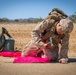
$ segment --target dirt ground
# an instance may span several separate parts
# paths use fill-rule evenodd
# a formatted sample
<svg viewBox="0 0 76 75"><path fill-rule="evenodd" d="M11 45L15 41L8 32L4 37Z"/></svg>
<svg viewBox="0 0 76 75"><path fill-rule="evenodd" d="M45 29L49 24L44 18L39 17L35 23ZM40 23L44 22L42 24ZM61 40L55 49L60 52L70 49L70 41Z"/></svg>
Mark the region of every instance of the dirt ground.
<svg viewBox="0 0 76 75"><path fill-rule="evenodd" d="M38 24L24 24L20 23L22 24L18 23L13 23L15 24L11 23L9 24L0 24L0 34L1 32L2 28L1 30L2 27L6 28L12 37L14 38L15 42L15 51L17 49L18 50L22 50L23 46L29 42L31 38L31 33L32 29ZM7 35L6 38L8 38Z"/></svg>
<svg viewBox="0 0 76 75"><path fill-rule="evenodd" d="M30 64L32 63L28 64L30 63L25 64L21 63L22 64L18 63L20 64L16 63L18 64L12 63L0 63L0 75L76 75L76 63L74 62L67 64L53 63L34 63Z"/></svg>
<svg viewBox="0 0 76 75"><path fill-rule="evenodd" d="M72 33L70 34L71 36L70 35L69 50L69 55L68 53L69 57L69 62L68 64L54 63L13 63L10 61L14 59L13 58L3 57L0 56L0 75L76 75L76 24L74 24L74 29ZM23 46L29 42L31 38L31 33L32 29L38 24L17 24L19 23L15 24L17 23L13 24L11 23L9 24L0 24L0 34L3 26L4 27L5 27L13 38L14 38L15 42L15 50L19 50L22 51ZM7 35L6 38L8 38Z"/></svg>
<svg viewBox="0 0 76 75"><path fill-rule="evenodd" d="M6 28L10 34L14 39L15 41L15 45L14 49L17 50L22 51L22 49L31 39L31 32L34 27L38 25L39 24L31 24L17 23L6 23L8 24L4 23L6 24L0 24L0 32L1 34L2 27ZM69 54L70 52L69 56L74 56L72 57L76 56L76 54L73 53L76 53L76 24L74 24L74 29L70 35L69 48ZM8 38L7 36L6 38Z"/></svg>

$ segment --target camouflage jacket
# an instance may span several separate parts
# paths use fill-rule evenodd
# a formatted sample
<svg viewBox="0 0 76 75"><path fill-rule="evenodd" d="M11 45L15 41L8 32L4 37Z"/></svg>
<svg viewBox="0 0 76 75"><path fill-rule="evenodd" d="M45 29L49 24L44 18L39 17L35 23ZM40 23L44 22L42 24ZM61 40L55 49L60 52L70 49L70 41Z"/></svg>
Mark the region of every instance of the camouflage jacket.
<svg viewBox="0 0 76 75"><path fill-rule="evenodd" d="M67 54L69 41L69 34L61 35L56 34L55 31L55 26L56 24L54 19L45 19L47 20L43 20L39 25L34 28L32 32L32 36L36 45L38 46L36 47L40 47L46 43L42 40L49 40L51 36L53 40L53 45L54 43L55 47L59 45L58 44L61 42L60 56L60 58L67 58ZM46 32L46 34L42 37L44 38L40 38L43 36L41 36L44 31L48 29L51 29Z"/></svg>

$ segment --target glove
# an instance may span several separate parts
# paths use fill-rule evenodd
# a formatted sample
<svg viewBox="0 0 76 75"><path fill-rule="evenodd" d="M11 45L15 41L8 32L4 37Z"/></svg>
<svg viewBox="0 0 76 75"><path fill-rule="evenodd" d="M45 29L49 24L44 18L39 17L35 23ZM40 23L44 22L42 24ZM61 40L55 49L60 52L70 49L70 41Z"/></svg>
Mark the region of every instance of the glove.
<svg viewBox="0 0 76 75"><path fill-rule="evenodd" d="M59 63L66 64L68 63L68 58L63 58L59 60Z"/></svg>

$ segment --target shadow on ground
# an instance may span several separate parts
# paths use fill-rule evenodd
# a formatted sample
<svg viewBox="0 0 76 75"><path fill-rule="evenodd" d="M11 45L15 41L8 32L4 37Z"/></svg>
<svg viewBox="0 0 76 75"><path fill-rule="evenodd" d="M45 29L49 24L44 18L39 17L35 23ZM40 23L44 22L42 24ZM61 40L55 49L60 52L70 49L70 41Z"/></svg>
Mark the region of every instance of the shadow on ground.
<svg viewBox="0 0 76 75"><path fill-rule="evenodd" d="M69 63L76 62L76 58L69 58Z"/></svg>

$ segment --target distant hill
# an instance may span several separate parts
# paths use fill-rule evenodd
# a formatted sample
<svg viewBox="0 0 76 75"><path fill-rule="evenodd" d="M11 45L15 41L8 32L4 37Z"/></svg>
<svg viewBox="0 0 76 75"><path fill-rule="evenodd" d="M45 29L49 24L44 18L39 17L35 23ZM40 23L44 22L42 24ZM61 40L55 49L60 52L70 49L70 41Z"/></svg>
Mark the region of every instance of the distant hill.
<svg viewBox="0 0 76 75"><path fill-rule="evenodd" d="M19 22L23 23L21 22L26 23L37 23L42 21L44 19L40 18L34 18L30 17L32 18L27 18L21 19L23 18L11 20L11 19L4 18L0 18L0 23L7 22Z"/></svg>

